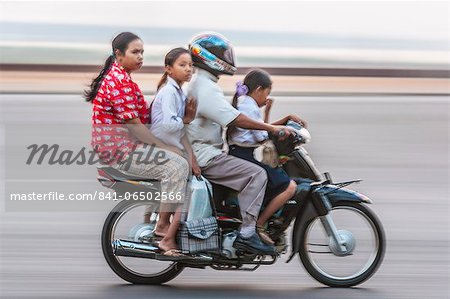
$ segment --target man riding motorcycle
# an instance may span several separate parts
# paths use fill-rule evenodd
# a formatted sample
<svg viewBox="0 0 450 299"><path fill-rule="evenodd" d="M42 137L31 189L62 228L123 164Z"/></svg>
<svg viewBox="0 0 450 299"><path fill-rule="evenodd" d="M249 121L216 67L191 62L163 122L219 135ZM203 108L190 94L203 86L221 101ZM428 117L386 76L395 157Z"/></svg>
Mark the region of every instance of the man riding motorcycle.
<svg viewBox="0 0 450 299"><path fill-rule="evenodd" d="M210 182L230 188L239 192L238 198L242 219L242 224L237 238L232 246L252 253L271 254L275 252L275 248L262 242L255 230L256 222L264 197L267 181L267 175L264 169L250 162L229 155L223 151L224 142L222 133L224 128L230 125L246 129L265 130L277 136L282 130L286 136L291 133L285 126L276 126L254 120L242 114L237 110L226 100L223 92L217 83L221 74L232 75L236 72L233 47L225 37L216 33L202 33L192 38L189 47L196 71L187 89L187 95L196 99L198 104L196 117L187 128L187 134L203 174Z"/></svg>

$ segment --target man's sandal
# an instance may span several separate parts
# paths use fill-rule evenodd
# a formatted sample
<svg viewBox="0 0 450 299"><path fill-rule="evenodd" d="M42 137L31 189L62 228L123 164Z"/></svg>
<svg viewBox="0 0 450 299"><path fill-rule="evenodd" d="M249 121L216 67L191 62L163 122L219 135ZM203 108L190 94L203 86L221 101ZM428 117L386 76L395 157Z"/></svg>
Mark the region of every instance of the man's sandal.
<svg viewBox="0 0 450 299"><path fill-rule="evenodd" d="M275 243L269 236L264 228L262 227L257 226L256 229L257 232L262 241L268 245L274 245Z"/></svg>

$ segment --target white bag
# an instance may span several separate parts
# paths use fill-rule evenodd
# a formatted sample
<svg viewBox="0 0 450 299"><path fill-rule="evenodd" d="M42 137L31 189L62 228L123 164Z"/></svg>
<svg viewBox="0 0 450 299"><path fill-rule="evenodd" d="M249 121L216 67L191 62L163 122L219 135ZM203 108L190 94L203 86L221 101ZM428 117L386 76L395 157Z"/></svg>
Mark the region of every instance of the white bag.
<svg viewBox="0 0 450 299"><path fill-rule="evenodd" d="M194 175L191 182L191 195L189 209L187 217L187 221L203 218L207 218L212 216L212 210L209 197L211 192L207 189L212 190L211 184L202 176L198 180Z"/></svg>
<svg viewBox="0 0 450 299"><path fill-rule="evenodd" d="M271 140L269 140L264 143L262 151L262 163L267 165L273 168L275 168L279 166L279 159L278 154L276 148L274 144Z"/></svg>

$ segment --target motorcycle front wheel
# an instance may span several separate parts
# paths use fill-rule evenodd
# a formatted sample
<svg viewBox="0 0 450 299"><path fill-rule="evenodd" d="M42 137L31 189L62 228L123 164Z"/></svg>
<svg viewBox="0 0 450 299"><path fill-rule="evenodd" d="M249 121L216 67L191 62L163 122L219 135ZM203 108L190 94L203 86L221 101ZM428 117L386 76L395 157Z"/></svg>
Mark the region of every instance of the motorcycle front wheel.
<svg viewBox="0 0 450 299"><path fill-rule="evenodd" d="M336 244L331 237L327 235L321 222L319 217L314 218L308 223L302 231L300 239L301 245L299 253L300 259L308 273L315 279L323 284L333 287L349 287L357 285L369 279L376 271L383 260L385 248L385 237L383 229L380 222L376 216L369 208L362 204L351 202L341 202L335 204L330 212L331 217L337 229L339 237L345 241L346 251L343 252L339 251Z"/></svg>
<svg viewBox="0 0 450 299"><path fill-rule="evenodd" d="M184 267L176 262L159 261L152 259L121 256L114 255L113 244L114 240L124 240L145 242L146 236L142 235L151 233L151 228L155 228L158 215L157 211L158 205L154 203L146 203L135 201L130 201L124 200L117 205L109 214L104 223L101 240L103 254L110 268L120 277L125 280L134 284L149 284L153 285L166 283L174 278L183 271ZM143 217L146 212L151 214L150 219L150 223L141 224Z"/></svg>

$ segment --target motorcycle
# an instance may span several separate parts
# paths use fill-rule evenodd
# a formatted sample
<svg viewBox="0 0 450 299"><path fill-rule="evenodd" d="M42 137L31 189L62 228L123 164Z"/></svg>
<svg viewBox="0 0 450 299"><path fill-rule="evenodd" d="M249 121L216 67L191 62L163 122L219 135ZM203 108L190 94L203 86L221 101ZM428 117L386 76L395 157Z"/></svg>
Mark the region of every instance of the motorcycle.
<svg viewBox="0 0 450 299"><path fill-rule="evenodd" d="M237 193L229 188L213 184L213 196L215 213L219 229L220 247L219 251L188 254L180 259L163 255L155 243L154 231L158 218L158 201L123 200L110 212L104 223L101 240L103 254L109 266L122 279L135 284L163 284L173 279L187 267L203 269L207 267L222 271L253 271L263 265L272 265L283 255L288 253L287 232L290 228L291 249L286 261L288 263L298 254L301 262L308 273L320 283L333 287L350 287L360 284L368 279L376 272L383 260L385 249L385 235L380 221L375 214L367 205L373 203L368 197L345 187L360 180L334 183L328 173L321 174L317 168L303 145L309 142L311 137L308 131L299 124L290 121L286 125L292 128L293 134L283 140L272 138L279 154L286 157L282 168L298 183L296 195L271 217L267 225L267 230L271 239L275 241L276 255L261 255L237 250L232 245L241 222ZM159 181L130 176L110 167L100 167L98 179L104 187L113 189L118 195L145 194L154 194L160 191ZM147 223L136 224L144 213L151 214Z"/></svg>

